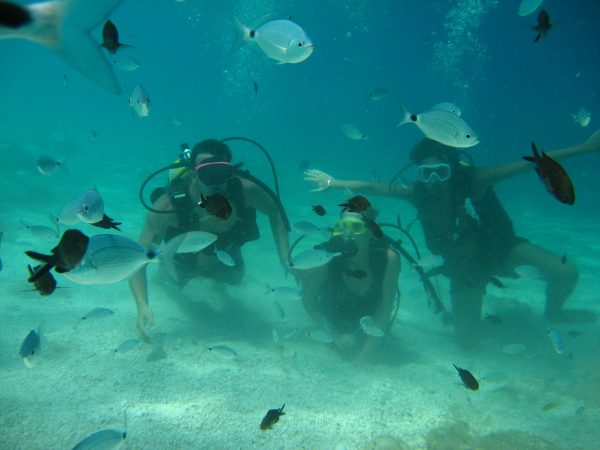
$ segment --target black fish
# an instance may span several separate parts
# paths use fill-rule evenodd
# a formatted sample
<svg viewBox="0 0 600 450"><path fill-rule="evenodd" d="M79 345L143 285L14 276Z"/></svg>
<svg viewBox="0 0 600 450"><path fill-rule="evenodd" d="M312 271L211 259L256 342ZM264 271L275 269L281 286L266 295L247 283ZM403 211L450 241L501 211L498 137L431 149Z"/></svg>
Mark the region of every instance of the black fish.
<svg viewBox="0 0 600 450"><path fill-rule="evenodd" d="M541 37L545 37L552 27L554 25L550 21L548 12L546 10L542 9L539 14L537 20L537 25L533 26L532 29L537 32L534 42L538 42L541 38Z"/></svg>
<svg viewBox="0 0 600 450"><path fill-rule="evenodd" d="M256 96L258 93L258 83L255 81L252 82L253 86L253 88Z"/></svg>
<svg viewBox="0 0 600 450"><path fill-rule="evenodd" d="M285 402L282 407L278 409L271 409L267 412L260 425L260 429L263 430L271 429L274 424L279 421L280 416L285 415L283 411L285 404Z"/></svg>
<svg viewBox="0 0 600 450"><path fill-rule="evenodd" d="M51 272L46 272L34 282L35 289L39 292L40 295L45 296L51 295L56 289L57 283L53 276ZM30 277L33 277L39 269L43 267L42 265L38 265L33 268L29 264L28 267Z"/></svg>
<svg viewBox="0 0 600 450"><path fill-rule="evenodd" d="M582 335L582 333L580 331L576 330L570 330L568 333L569 336L572 337L578 337Z"/></svg>
<svg viewBox="0 0 600 450"><path fill-rule="evenodd" d="M370 203L364 196L358 195L354 197L339 205L339 206L343 207L343 211L353 212L358 213L363 213L371 207Z"/></svg>
<svg viewBox="0 0 600 450"><path fill-rule="evenodd" d="M326 211L324 207L321 205L314 205L313 204L312 209L318 216L322 216L326 215Z"/></svg>
<svg viewBox="0 0 600 450"><path fill-rule="evenodd" d="M37 260L43 261L45 265L34 272L28 279L29 282L35 283L53 268L59 273L67 272L79 264L83 258L87 250L89 238L78 230L71 229L64 232L58 245L51 250L52 255L41 254L33 251L24 252L30 257Z"/></svg>
<svg viewBox="0 0 600 450"><path fill-rule="evenodd" d="M103 41L101 45L102 47L106 48L109 53L115 54L120 47L131 47L130 45L124 44L119 42L119 34L117 29L113 22L109 20L107 20L103 28L102 33Z"/></svg>
<svg viewBox="0 0 600 450"><path fill-rule="evenodd" d="M544 152L539 152L534 142L532 144L533 156L527 156L523 157L524 160L535 163L535 169L540 179L548 192L561 202L566 204L573 205L575 201L575 193L574 188L569 176L561 165L556 161L550 157Z"/></svg>
<svg viewBox="0 0 600 450"><path fill-rule="evenodd" d="M505 289L506 287L499 279L495 277L491 277L490 280L490 281L493 285L502 289Z"/></svg>
<svg viewBox="0 0 600 450"><path fill-rule="evenodd" d="M299 165L299 169L302 170L306 170L310 168L311 164L310 160L304 159L300 161Z"/></svg>
<svg viewBox="0 0 600 450"><path fill-rule="evenodd" d="M367 272L361 269L351 270L346 269L345 272L346 275L357 279L363 279L367 277Z"/></svg>
<svg viewBox="0 0 600 450"><path fill-rule="evenodd" d="M502 318L496 315L487 314L484 318L486 320L492 323L497 324L502 324Z"/></svg>
<svg viewBox="0 0 600 450"><path fill-rule="evenodd" d="M567 256L565 253L561 258L561 262L563 265L567 263Z"/></svg>
<svg viewBox="0 0 600 450"><path fill-rule="evenodd" d="M201 193L201 201L198 205L202 208L206 209L209 214L213 215L221 220L225 221L230 217L232 212L232 208L229 202L226 197L219 193L215 193L206 197Z"/></svg>
<svg viewBox="0 0 600 450"><path fill-rule="evenodd" d="M453 364L458 372L462 382L467 389L474 390L478 390L479 384L475 378L468 370L460 368Z"/></svg>
<svg viewBox="0 0 600 450"><path fill-rule="evenodd" d="M121 231L119 227L118 226L122 224L121 222L117 222L115 221L107 215L103 213L103 217L100 221L93 223L90 224L92 225L101 228L108 229L112 228L118 231Z"/></svg>
<svg viewBox="0 0 600 450"><path fill-rule="evenodd" d="M377 240L379 240L383 239L384 235L383 231L381 229L377 223L372 219L368 217L364 214L362 214L362 217L364 221L366 226L372 234Z"/></svg>

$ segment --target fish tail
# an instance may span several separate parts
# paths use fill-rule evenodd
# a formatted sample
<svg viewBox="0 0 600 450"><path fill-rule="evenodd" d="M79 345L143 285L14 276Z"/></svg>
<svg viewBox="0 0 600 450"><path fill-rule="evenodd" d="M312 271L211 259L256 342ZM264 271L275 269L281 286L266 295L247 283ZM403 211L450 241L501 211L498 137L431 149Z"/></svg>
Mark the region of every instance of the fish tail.
<svg viewBox="0 0 600 450"><path fill-rule="evenodd" d="M34 259L42 261L46 263L45 265L35 270L31 271L30 267L30 277L28 278L28 282L34 283L44 276L46 274L54 267L56 262L53 256L46 255L31 251L26 251L26 255Z"/></svg>
<svg viewBox="0 0 600 450"><path fill-rule="evenodd" d="M397 128L407 123L411 122L411 113L407 110L403 104L399 102L401 108L403 112L403 118L396 124L396 128Z"/></svg>
<svg viewBox="0 0 600 450"><path fill-rule="evenodd" d="M542 37L542 33L538 33L535 38L534 41L534 43L537 43L540 39Z"/></svg>
<svg viewBox="0 0 600 450"><path fill-rule="evenodd" d="M251 39L252 41L251 32L252 30L236 17L233 17L233 24L236 34L236 36L229 51L229 55L234 54L238 50L245 46Z"/></svg>

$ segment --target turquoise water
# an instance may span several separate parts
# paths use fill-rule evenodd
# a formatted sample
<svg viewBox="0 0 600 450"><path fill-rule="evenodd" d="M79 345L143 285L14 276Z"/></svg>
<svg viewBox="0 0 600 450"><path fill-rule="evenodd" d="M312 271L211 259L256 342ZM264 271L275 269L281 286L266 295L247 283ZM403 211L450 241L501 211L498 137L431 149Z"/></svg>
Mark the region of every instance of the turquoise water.
<svg viewBox="0 0 600 450"><path fill-rule="evenodd" d="M135 335L135 308L126 282L108 286L78 286L57 275L60 288L49 298L28 291L25 250L48 251L54 243L37 240L19 222L48 225L47 217L84 190L96 185L105 200L107 213L122 223L122 234L136 239L146 215L137 198L140 184L150 172L175 160L181 143L240 135L257 140L269 150L278 170L282 199L292 223L305 219L325 227L331 219L315 217L310 204L321 203L332 212L347 193L310 194L299 167L302 160L339 178L389 179L407 161L410 148L422 135L414 125L393 128L402 115L399 102L419 113L442 101L456 102L482 142L468 151L479 166L520 160L534 139L546 151L584 142L598 128L600 64L600 7L595 1L543 2L557 26L537 44L533 44L535 16L518 17L518 2L464 0L427 2L341 0L184 2L128 0L111 15L129 48L121 51L142 64L136 72L114 70L125 93L119 96L107 93L43 47L19 40L0 40L0 228L3 232L0 316L0 449L68 448L96 430L122 427L123 412L127 410L129 435L124 448L385 448L377 436L393 436L412 448L436 448L435 434L465 437L473 448L507 448L490 443L497 433L509 433L514 448L543 448L521 444L545 438L558 448L592 449L597 446L600 384L597 367L598 324L561 328L567 350L561 355L554 353L541 318L544 300L543 283L512 279L507 293L489 289L484 309L514 318L497 327L487 324L482 349L469 353L457 347L452 333L430 310L414 271L404 262L399 284L403 299L385 358L371 365L344 361L328 348L302 335L313 326L299 304L286 304L283 324L274 314L263 284L293 286L279 267L266 219L259 220L263 238L244 247L249 274L241 287L224 289L198 280L181 292L165 287L160 275L150 276L150 297L166 358L148 358L156 349L144 346L120 356L110 350ZM582 277L568 305L598 310L600 159L593 153L564 163L575 184L578 202L570 208L549 197L533 172L500 184L496 190L514 222L517 234L575 261ZM232 16L250 24L256 17L275 12L293 16L315 43L315 52L301 64L277 65L251 44L230 56ZM43 320L46 342L37 367L27 370L19 360L18 349L24 337ZM233 143L234 158L272 185L267 161L251 145ZM389 199L371 198L384 221L411 221L416 213L410 206ZM128 95L138 83L150 94L151 117L138 119L128 106ZM69 174L58 169L48 177L38 174L35 161L43 153L67 159ZM452 363L469 368L483 380L481 390L470 394L459 385ZM269 433L258 429L263 414L285 402L287 413ZM79 318L95 306L111 307L116 315L72 329ZM228 344L240 354L236 361L219 359L205 349L216 344ZM370 138L352 142L339 131L340 123L352 123ZM593 114L590 125L583 129L570 118L582 106ZM369 102L368 93L381 86L391 93L379 102ZM526 348L516 355L502 351L505 345L518 343ZM295 336L273 342L273 328L282 336L297 328ZM443 300L448 301L448 285L438 281ZM425 247L417 225L414 237ZM86 234L98 231L81 225Z"/></svg>

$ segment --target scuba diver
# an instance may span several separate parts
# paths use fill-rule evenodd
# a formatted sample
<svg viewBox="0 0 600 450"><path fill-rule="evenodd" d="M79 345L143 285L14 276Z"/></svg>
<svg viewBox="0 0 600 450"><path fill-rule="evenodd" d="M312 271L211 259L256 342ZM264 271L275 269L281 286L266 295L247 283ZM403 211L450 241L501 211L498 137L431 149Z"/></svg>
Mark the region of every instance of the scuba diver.
<svg viewBox="0 0 600 450"><path fill-rule="evenodd" d="M462 161L458 150L429 139L422 139L411 152L412 165L416 167L417 180L407 183L382 183L363 181L339 180L324 172L314 169L305 172L305 180L316 183L317 187L313 192L323 191L330 188L346 188L362 193L390 196L406 200L416 208L429 251L443 258L443 266L433 270L449 277L452 315L455 331L459 342L468 348L477 344L481 319L482 302L488 282L498 281L493 276L515 276L514 269L521 265L530 265L538 268L546 283L546 302L544 316L549 322L592 322L597 319L593 311L563 309L564 304L575 288L579 275L572 263L516 235L511 220L493 190L494 184L533 169L528 161L519 161L491 167L477 168ZM581 154L600 150L600 131L582 144L546 153L553 159L560 160Z"/></svg>
<svg viewBox="0 0 600 450"><path fill-rule="evenodd" d="M331 239L314 247L334 253L341 253L325 265L297 272L302 291L302 299L304 307L313 320L329 332L332 336L335 344L343 354L365 357L378 346L382 337L387 334L392 323L394 307L398 299L397 281L401 267L400 258L386 239L377 239L370 230L366 220L372 220L374 209L368 209L363 215L355 212L343 211L340 218L333 227ZM369 319L368 329L362 319Z"/></svg>
<svg viewBox="0 0 600 450"><path fill-rule="evenodd" d="M202 277L232 285L240 284L244 273L244 261L240 248L246 243L258 239L260 234L256 221L256 209L268 216L281 264L286 269L289 265L288 258L289 246L288 235L289 225L278 196L260 181L231 163L232 152L225 142L231 140L243 140L251 142L266 152L260 145L246 138L228 138L223 140L207 139L196 144L191 151L184 144L182 157L179 162L155 172L145 179L140 190L141 203L149 210L139 241L145 248L154 248L184 233L191 231L205 231L217 236L215 243L196 253L175 254L174 263L177 281L182 288L191 278ZM146 270L144 266L130 278L129 285L137 305L137 332L143 340L149 340L144 327L153 325L153 317L148 301ZM170 184L165 188L157 188L152 194L153 206L147 205L143 197L143 189L151 178L165 170L170 170Z"/></svg>

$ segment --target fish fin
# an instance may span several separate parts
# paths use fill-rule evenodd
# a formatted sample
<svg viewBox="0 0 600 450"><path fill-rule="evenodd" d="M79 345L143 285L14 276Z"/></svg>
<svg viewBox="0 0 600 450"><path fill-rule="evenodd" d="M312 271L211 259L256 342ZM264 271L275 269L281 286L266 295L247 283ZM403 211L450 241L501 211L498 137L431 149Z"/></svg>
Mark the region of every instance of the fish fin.
<svg viewBox="0 0 600 450"><path fill-rule="evenodd" d="M94 223L91 223L91 225L101 228L106 229L114 229L118 231L121 231L119 227L118 226L122 224L121 222L117 222L105 214L103 214L103 216L102 220Z"/></svg>
<svg viewBox="0 0 600 450"><path fill-rule="evenodd" d="M411 122L411 114L399 100L399 102L400 106L403 112L403 118L396 124L396 128L398 128L403 125L407 123Z"/></svg>
<svg viewBox="0 0 600 450"><path fill-rule="evenodd" d="M534 41L534 43L537 43L540 39L542 36L542 34L540 33L538 33L535 38Z"/></svg>
<svg viewBox="0 0 600 450"><path fill-rule="evenodd" d="M531 144L531 146L534 157L539 157L540 155L540 153L535 142L532 141Z"/></svg>
<svg viewBox="0 0 600 450"><path fill-rule="evenodd" d="M233 24L236 34L235 38L230 48L229 53L230 56L234 54L238 50L244 47L248 42L252 40L251 33L251 28L247 26L236 17L232 19Z"/></svg>
<svg viewBox="0 0 600 450"><path fill-rule="evenodd" d="M535 158L531 156L523 156L522 158L526 161L535 163Z"/></svg>
<svg viewBox="0 0 600 450"><path fill-rule="evenodd" d="M66 0L64 4L63 14L57 16L62 23L57 24L59 41L48 46L59 56L101 87L115 94L121 94L121 89L109 63L102 52L101 48L91 36L90 31L104 22L114 9L118 7L122 0L108 0L93 2L86 0Z"/></svg>
<svg viewBox="0 0 600 450"><path fill-rule="evenodd" d="M53 256L45 255L36 252L28 251L25 253L30 257L34 259L46 262L46 264L31 273L27 281L33 283L34 283L47 273L53 268L55 264L55 260Z"/></svg>

